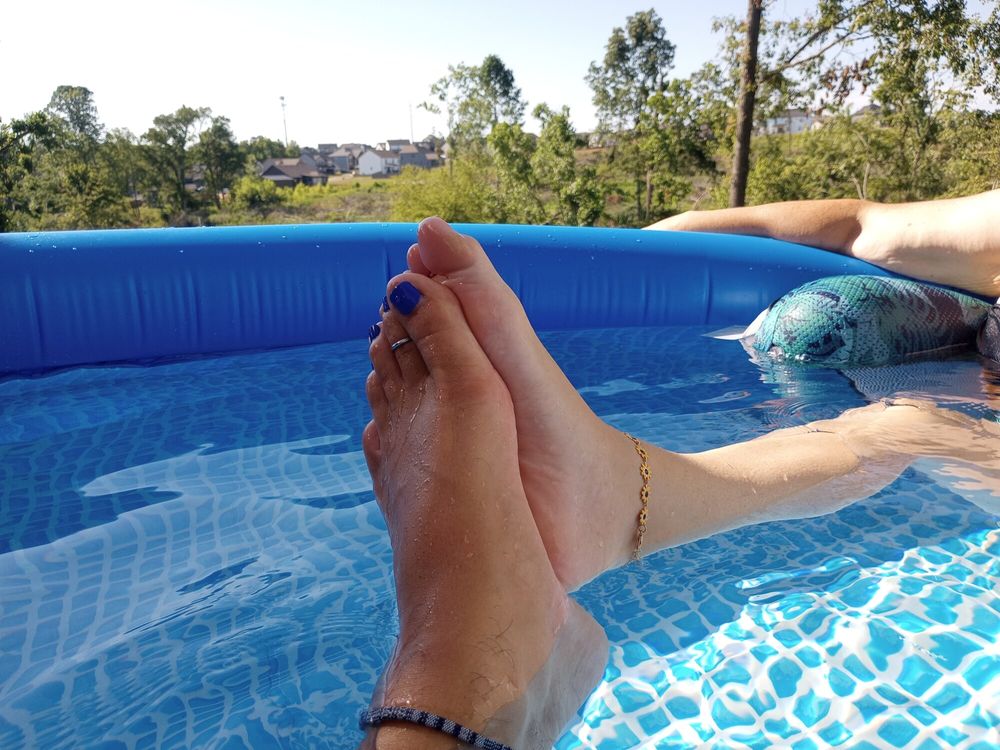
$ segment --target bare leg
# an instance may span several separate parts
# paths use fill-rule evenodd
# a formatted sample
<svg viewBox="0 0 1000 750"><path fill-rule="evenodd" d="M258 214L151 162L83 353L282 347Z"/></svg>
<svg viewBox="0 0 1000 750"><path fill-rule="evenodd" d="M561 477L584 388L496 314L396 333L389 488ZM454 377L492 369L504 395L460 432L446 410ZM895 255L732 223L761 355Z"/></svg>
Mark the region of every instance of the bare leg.
<svg viewBox="0 0 1000 750"><path fill-rule="evenodd" d="M607 657L607 642L598 624L568 597L555 576L530 513L518 472L514 415L508 391L472 335L452 292L424 277L406 274L390 283L390 292L403 280L419 291L412 311L404 304L388 313L370 351L374 367L366 386L374 418L364 431L363 442L379 505L386 517L392 546L400 617L400 639L375 696L375 705L413 707L442 715L517 748L547 748L599 680ZM455 746L455 739L415 725L387 724L367 736L364 747L419 749ZM406 337L413 339L392 353L390 344Z"/></svg>
<svg viewBox="0 0 1000 750"><path fill-rule="evenodd" d="M567 588L574 589L599 573L628 561L634 545L641 482L634 447L625 437L595 416L538 340L520 304L474 239L456 233L440 219L427 219L420 226L417 245L410 248L407 261L416 273L432 274L458 296L470 328L510 391L516 416L520 472L529 503L556 574ZM918 417L914 408L875 405L811 427L779 431L764 438L698 454L677 454L648 446L653 479L646 550L679 544L748 523L828 512L872 493L896 477L917 453L908 446L886 444L878 437L885 429L900 430Z"/></svg>

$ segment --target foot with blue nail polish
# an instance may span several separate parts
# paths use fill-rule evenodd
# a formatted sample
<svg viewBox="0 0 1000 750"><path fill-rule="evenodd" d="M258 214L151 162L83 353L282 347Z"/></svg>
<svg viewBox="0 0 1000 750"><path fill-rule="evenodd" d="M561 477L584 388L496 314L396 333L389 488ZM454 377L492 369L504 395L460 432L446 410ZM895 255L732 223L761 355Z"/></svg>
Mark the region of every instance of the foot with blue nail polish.
<svg viewBox="0 0 1000 750"><path fill-rule="evenodd" d="M391 282L387 297L390 305L368 350L374 366L365 386L374 417L364 430L363 445L378 503L385 516L391 544L400 618L400 638L372 705L407 706L433 712L518 748L547 748L602 676L608 645L598 624L567 596L552 568L528 506L519 475L514 415L508 390L473 336L453 292L423 276L404 274ZM454 747L453 738L416 726L391 723L369 733L364 747L420 749Z"/></svg>

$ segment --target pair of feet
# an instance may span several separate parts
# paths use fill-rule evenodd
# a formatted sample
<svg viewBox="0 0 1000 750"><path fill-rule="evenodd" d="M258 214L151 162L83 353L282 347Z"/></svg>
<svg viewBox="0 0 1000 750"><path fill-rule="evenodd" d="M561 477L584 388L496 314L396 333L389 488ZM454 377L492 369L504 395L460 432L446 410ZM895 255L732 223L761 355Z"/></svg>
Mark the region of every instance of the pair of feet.
<svg viewBox="0 0 1000 750"><path fill-rule="evenodd" d="M408 256L409 272L390 280L381 322L370 331L373 370L365 384L374 419L364 429L363 445L378 502L386 518L392 547L400 618L400 640L380 683L374 704L409 706L437 713L517 747L548 747L602 675L608 648L602 629L565 593L607 568L627 560L635 531L624 518L613 519L622 526L616 548L610 544L606 526L579 503L601 490L576 469L596 463L596 454L607 450L579 432L564 434L565 419L584 420L599 434L632 450L629 442L594 416L538 341L515 295L503 282L476 241L456 233L439 218L423 221ZM446 737L411 727L387 726L368 741L382 747L448 747Z"/></svg>

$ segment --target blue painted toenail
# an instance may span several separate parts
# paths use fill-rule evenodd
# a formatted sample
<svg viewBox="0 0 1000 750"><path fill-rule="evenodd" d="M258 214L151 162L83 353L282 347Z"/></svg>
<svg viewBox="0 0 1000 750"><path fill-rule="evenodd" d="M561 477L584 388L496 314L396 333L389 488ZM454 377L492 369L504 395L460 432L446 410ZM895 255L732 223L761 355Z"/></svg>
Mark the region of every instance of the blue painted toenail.
<svg viewBox="0 0 1000 750"><path fill-rule="evenodd" d="M397 285L392 291L389 296L393 306L403 315L407 315L411 314L421 298L421 294L415 286L408 282L404 281Z"/></svg>
<svg viewBox="0 0 1000 750"><path fill-rule="evenodd" d="M376 323L371 326L368 333L368 338L369 342L373 342L375 338L377 338L380 332L380 325Z"/></svg>
<svg viewBox="0 0 1000 750"><path fill-rule="evenodd" d="M384 296L381 305L380 311L384 313L389 311L389 305L388 301Z"/></svg>

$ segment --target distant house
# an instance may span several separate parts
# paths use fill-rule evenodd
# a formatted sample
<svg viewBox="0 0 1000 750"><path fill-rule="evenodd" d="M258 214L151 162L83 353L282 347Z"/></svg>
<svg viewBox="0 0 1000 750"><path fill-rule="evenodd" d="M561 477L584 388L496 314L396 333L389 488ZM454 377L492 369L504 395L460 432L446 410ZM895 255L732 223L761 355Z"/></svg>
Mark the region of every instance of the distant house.
<svg viewBox="0 0 1000 750"><path fill-rule="evenodd" d="M366 144L348 143L342 145L327 157L328 162L335 171L344 173L351 172L357 168L357 162L360 155L371 148Z"/></svg>
<svg viewBox="0 0 1000 750"><path fill-rule="evenodd" d="M367 150L358 158L357 167L359 173L366 176L396 174L400 171L400 155L389 150Z"/></svg>
<svg viewBox="0 0 1000 750"><path fill-rule="evenodd" d="M410 145L410 141L407 139L399 139L397 140L391 140L387 141L387 150L398 153L406 146Z"/></svg>
<svg viewBox="0 0 1000 750"><path fill-rule="evenodd" d="M334 143L319 143L317 149L320 153L326 155L331 154L338 150L338 144Z"/></svg>
<svg viewBox="0 0 1000 750"><path fill-rule="evenodd" d="M343 148L339 148L328 157L335 171L340 172L350 172L356 167L356 158L350 150Z"/></svg>
<svg viewBox="0 0 1000 750"><path fill-rule="evenodd" d="M259 167L259 174L261 178L270 180L278 187L293 187L298 184L315 185L326 184L327 176L319 172L311 159L293 158L271 158L261 163Z"/></svg>
<svg viewBox="0 0 1000 750"><path fill-rule="evenodd" d="M431 166L431 161L427 158L430 155L436 158L436 154L420 148L416 145L412 144L406 144L398 151L399 157L400 168L407 166L413 166L421 168L427 168Z"/></svg>
<svg viewBox="0 0 1000 750"><path fill-rule="evenodd" d="M817 119L804 109L796 108L794 109L787 109L766 120L762 131L767 134L796 134L801 133L812 128Z"/></svg>
<svg viewBox="0 0 1000 750"><path fill-rule="evenodd" d="M327 155L316 149L309 147L302 147L299 158L304 162L309 164L322 174L329 174L335 171Z"/></svg>

